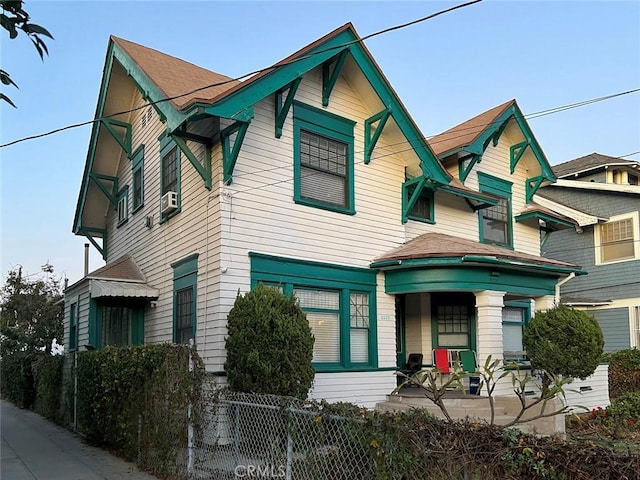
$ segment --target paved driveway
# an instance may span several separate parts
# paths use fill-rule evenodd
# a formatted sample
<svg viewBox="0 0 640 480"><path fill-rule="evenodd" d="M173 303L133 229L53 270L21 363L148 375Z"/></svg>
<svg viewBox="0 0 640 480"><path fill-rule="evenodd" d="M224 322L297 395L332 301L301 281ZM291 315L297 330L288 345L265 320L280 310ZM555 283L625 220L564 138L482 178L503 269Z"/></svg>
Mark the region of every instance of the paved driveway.
<svg viewBox="0 0 640 480"><path fill-rule="evenodd" d="M122 460L100 449L86 445L78 436L61 427L56 426L33 412L19 409L9 402L1 400L0 410L1 420L1 455L0 476L1 480L157 480L156 478L137 469L135 465Z"/></svg>

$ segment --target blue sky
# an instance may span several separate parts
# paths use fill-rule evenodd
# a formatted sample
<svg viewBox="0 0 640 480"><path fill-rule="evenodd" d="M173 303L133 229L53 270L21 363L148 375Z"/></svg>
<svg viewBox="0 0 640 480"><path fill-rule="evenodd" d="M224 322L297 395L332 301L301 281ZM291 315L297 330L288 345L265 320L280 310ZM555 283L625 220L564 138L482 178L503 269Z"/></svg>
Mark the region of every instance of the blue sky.
<svg viewBox="0 0 640 480"><path fill-rule="evenodd" d="M372 38L365 43L425 135L433 135L514 97L526 114L640 87L640 2L484 1L419 24ZM114 34L232 77L270 65L350 20L361 36L453 6L455 2L325 2L241 2L110 1L64 2L31 0L25 5L34 22L48 28L56 39L48 42L50 55L43 63L25 36L10 41L3 30L0 46L1 65L19 85L19 90L3 88L19 109L0 104L1 143L92 119L94 115L109 34ZM72 235L71 230L90 133L89 125L0 149L0 273L3 279L8 270L21 264L27 273L36 273L47 261L72 282L82 277L84 238ZM594 152L618 156L640 151L640 92L531 120L530 124L552 165ZM101 259L92 247L91 270L103 265ZM640 160L638 154L626 158Z"/></svg>

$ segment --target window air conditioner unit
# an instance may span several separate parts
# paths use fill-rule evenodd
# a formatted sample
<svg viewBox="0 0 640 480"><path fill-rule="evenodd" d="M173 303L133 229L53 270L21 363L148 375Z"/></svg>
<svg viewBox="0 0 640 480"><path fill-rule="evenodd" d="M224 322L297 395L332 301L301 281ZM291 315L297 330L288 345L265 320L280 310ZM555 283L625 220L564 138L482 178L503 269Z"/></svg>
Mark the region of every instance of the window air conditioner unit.
<svg viewBox="0 0 640 480"><path fill-rule="evenodd" d="M165 193L161 198L161 214L167 214L172 212L178 208L178 201L177 192L171 191Z"/></svg>

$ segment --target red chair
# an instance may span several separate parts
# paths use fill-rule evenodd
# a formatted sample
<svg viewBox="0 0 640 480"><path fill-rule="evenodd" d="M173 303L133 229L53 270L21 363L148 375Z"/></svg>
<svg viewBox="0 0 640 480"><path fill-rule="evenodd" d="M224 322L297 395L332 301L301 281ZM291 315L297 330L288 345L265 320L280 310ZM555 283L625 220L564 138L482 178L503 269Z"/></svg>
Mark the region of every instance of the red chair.
<svg viewBox="0 0 640 480"><path fill-rule="evenodd" d="M443 374L450 374L450 366L449 353L448 349L438 348L433 351L435 367L439 369Z"/></svg>

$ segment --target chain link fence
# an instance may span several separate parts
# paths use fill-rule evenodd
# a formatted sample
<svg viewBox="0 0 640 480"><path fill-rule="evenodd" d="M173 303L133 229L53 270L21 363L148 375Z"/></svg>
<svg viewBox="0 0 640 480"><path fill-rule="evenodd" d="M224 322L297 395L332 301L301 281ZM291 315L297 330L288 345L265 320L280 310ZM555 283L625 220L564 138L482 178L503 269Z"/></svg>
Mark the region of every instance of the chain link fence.
<svg viewBox="0 0 640 480"><path fill-rule="evenodd" d="M281 478L288 480L312 480L371 479L375 478L374 466L362 422L323 412L321 405L305 403L295 399L271 396L225 392L214 395L202 405L203 411L199 412L198 427L192 431L192 442L184 462L187 466L187 477L200 479Z"/></svg>

